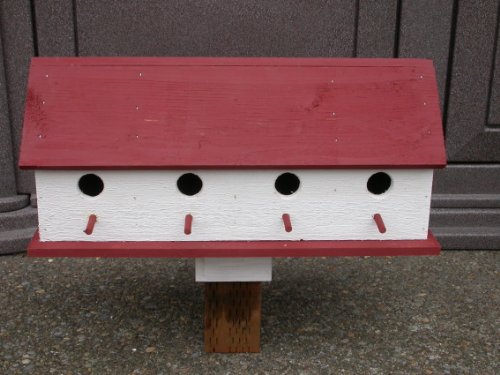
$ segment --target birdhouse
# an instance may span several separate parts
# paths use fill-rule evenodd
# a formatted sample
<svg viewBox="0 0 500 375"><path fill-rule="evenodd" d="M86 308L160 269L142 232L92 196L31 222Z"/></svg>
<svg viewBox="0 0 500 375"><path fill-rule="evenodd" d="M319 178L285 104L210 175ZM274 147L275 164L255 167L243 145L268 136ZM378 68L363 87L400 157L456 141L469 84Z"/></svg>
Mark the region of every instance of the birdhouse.
<svg viewBox="0 0 500 375"><path fill-rule="evenodd" d="M205 282L258 282L271 280L272 257L436 255L441 248L428 229L433 171L446 163L438 94L432 61L409 59L247 58L34 58L31 63L20 162L21 167L35 170L39 220L39 229L28 248L30 256L111 257L196 257L196 279Z"/></svg>

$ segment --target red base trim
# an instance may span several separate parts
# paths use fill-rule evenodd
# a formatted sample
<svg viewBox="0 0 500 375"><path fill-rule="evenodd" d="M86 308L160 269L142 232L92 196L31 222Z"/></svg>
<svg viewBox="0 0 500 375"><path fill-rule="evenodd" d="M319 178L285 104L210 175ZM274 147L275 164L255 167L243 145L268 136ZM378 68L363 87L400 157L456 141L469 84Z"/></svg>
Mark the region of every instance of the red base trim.
<svg viewBox="0 0 500 375"><path fill-rule="evenodd" d="M225 241L161 242L157 241L133 242L116 241L110 242L75 242L71 241L41 242L37 230L28 247L28 255L34 257L119 257L142 258L170 257L175 258L214 257L315 257L338 256L398 256L439 255L441 247L430 231L426 240L378 240L355 241L351 240L341 241Z"/></svg>

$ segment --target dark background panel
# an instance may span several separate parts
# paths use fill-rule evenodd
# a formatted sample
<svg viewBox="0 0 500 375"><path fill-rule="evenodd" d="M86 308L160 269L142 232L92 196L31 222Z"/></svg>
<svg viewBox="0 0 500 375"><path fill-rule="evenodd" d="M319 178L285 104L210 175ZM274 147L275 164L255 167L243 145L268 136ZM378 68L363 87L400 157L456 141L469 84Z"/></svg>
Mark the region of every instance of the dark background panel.
<svg viewBox="0 0 500 375"><path fill-rule="evenodd" d="M500 128L500 35L499 31L500 25L500 9L497 14L496 39L496 43L494 49L496 51L496 55L494 57L494 62L492 65L491 89L489 107L489 111L488 126L492 127L496 127Z"/></svg>
<svg viewBox="0 0 500 375"><path fill-rule="evenodd" d="M5 76L4 63L3 65L4 57L1 38L0 36L0 198L9 197L17 194L15 177L14 158L12 144L12 140L7 97L7 89ZM7 210L2 208L2 206L7 206L0 203L0 212Z"/></svg>
<svg viewBox="0 0 500 375"><path fill-rule="evenodd" d="M0 22L3 48L5 76L6 76L9 114L15 164L17 165L22 126L28 69L30 60L34 53L34 43L32 31L31 8L31 3L27 0L5 0L0 3ZM18 193L30 193L34 191L34 180L31 172L21 171L17 170L16 176Z"/></svg>
<svg viewBox="0 0 500 375"><path fill-rule="evenodd" d="M357 40L356 57L393 57L396 52L396 46L398 34L399 12L398 0L389 0L385 1L373 0L359 0L359 10L357 28Z"/></svg>
<svg viewBox="0 0 500 375"><path fill-rule="evenodd" d="M454 7L454 1L418 0L401 1L401 9L400 30L398 47L398 53L399 57L415 57L432 59L435 66L439 89L442 110L444 109L445 95L448 76L449 53Z"/></svg>
<svg viewBox="0 0 500 375"><path fill-rule="evenodd" d="M74 14L73 2L68 0L39 0L34 2L33 10L35 22L37 42L37 51L39 56L74 56L76 52Z"/></svg>
<svg viewBox="0 0 500 375"><path fill-rule="evenodd" d="M449 160L453 162L500 162L500 132L487 126L490 87L492 80L492 69L498 24L498 18L499 4L498 0L481 0L479 1L463 1L459 3L454 50L453 67L450 85L447 126L447 140L446 145Z"/></svg>
<svg viewBox="0 0 500 375"><path fill-rule="evenodd" d="M237 1L153 0L146 2L139 0L120 1L76 0L76 13L79 51L80 55L182 56L352 56L354 49L355 21L356 13L355 1L350 0L307 1L301 0L287 0L263 1L257 0Z"/></svg>
<svg viewBox="0 0 500 375"><path fill-rule="evenodd" d="M433 194L438 195L446 194L453 195L468 194L479 195L498 194L500 197L500 165L496 164L450 164L447 168L439 170L435 170L434 177Z"/></svg>

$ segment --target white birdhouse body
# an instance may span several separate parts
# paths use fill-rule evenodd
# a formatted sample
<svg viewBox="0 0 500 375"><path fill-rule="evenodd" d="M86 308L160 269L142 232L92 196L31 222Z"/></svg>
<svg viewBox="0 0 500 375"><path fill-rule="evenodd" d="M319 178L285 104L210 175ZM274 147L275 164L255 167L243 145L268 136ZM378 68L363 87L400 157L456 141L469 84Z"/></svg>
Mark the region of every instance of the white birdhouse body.
<svg viewBox="0 0 500 375"><path fill-rule="evenodd" d="M408 170L401 169L377 170L257 170L182 170L166 171L136 170L120 171L98 170L66 170L36 171L41 241L255 241L278 240L421 240L427 238L432 180L432 169ZM182 176L193 173L201 182L200 190L191 196L180 191L193 186L179 186ZM96 186L81 184L88 175L96 176L102 182L102 190L96 195ZM90 214L97 215L97 222L91 236L83 232ZM380 232L373 218L374 213L380 213L387 230L384 234ZM185 234L185 216L192 215L191 233ZM289 214L292 230L287 233L282 214ZM280 177L285 173L293 178L279 185ZM382 180L370 183L370 178L376 179L379 174Z"/></svg>

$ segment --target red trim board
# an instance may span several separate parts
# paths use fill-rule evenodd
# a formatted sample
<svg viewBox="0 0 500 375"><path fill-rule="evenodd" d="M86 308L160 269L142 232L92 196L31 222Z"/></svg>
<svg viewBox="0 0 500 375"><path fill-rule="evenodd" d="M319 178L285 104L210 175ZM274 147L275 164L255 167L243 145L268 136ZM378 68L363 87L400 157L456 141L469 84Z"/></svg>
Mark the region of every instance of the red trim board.
<svg viewBox="0 0 500 375"><path fill-rule="evenodd" d="M430 231L427 239L423 240L341 241L215 241L205 242L201 241L193 242L186 241L178 242L82 242L63 241L59 242L41 242L37 230L28 247L28 255L34 257L97 257L158 258L168 257L175 258L216 257L319 257L342 256L400 256L439 255L441 247Z"/></svg>

